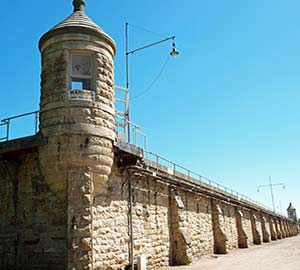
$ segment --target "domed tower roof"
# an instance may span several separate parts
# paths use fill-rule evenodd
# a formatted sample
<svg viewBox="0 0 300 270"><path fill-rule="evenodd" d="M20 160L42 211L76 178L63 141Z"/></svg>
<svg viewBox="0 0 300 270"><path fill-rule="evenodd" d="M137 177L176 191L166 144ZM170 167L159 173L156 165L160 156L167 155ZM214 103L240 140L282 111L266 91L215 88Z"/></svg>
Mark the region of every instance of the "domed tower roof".
<svg viewBox="0 0 300 270"><path fill-rule="evenodd" d="M43 44L51 37L63 34L74 33L85 34L103 38L114 48L114 52L116 50L116 46L114 40L107 34L95 23L85 14L84 9L86 4L84 0L74 0L73 2L74 10L72 14L64 20L55 26L42 36L39 42L39 49L41 50Z"/></svg>
<svg viewBox="0 0 300 270"><path fill-rule="evenodd" d="M289 208L288 206L287 210L296 210L293 206L291 202L290 201Z"/></svg>

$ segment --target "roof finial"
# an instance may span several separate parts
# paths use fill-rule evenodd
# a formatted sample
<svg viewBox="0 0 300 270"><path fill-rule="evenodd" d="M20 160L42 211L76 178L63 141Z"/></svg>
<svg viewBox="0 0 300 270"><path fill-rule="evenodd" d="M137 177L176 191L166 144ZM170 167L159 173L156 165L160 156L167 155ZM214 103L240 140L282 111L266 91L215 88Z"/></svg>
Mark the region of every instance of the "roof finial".
<svg viewBox="0 0 300 270"><path fill-rule="evenodd" d="M84 0L73 0L74 12L77 11L84 11L84 6L85 8L86 4Z"/></svg>

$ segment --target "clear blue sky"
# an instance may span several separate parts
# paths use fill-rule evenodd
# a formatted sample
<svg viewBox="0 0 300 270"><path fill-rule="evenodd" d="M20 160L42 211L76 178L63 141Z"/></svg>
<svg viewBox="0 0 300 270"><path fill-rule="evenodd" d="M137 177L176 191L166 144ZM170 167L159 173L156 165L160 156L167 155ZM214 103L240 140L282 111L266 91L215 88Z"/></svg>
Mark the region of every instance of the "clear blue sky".
<svg viewBox="0 0 300 270"><path fill-rule="evenodd" d="M273 182L285 182L286 190L279 187L275 189L276 208L285 210L291 200L300 213L299 179L300 131L299 119L300 115L300 18L299 14L300 4L299 0L253 0L249 1L231 0L216 0L212 1L196 0L109 1L87 0L86 13L107 32L117 43L118 50L115 60L115 82L119 85L125 85L125 35L124 31L125 22L148 29L164 36L176 35L176 43L181 56L169 60L162 74L149 91L131 102L131 119L140 125L148 136L149 149L243 193L271 207L270 191L266 188L256 193L256 185L268 184L268 175L272 176ZM0 67L1 81L0 118L35 110L39 107L40 57L37 45L42 34L72 13L71 0L33 1L3 1L0 19L1 27L1 63ZM164 65L172 44L168 42L130 56L130 68L131 96L138 95L147 89ZM162 37L131 26L130 31L130 50L154 41ZM19 128L25 131L30 124L19 123Z"/></svg>

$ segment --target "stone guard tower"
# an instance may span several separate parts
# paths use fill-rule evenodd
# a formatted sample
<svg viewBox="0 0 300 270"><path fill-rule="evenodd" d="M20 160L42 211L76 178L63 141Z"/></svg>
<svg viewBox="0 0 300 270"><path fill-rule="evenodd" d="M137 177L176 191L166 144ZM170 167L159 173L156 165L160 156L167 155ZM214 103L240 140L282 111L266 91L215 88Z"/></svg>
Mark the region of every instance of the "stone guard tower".
<svg viewBox="0 0 300 270"><path fill-rule="evenodd" d="M41 91L40 110L40 128L42 136L48 138L48 144L40 148L39 158L42 173L50 188L65 205L67 245L68 249L66 261L67 269L93 269L93 202L94 194L107 179L113 163L113 143L115 139L114 118L113 63L116 47L113 40L84 13L85 1L81 0L73 0L74 12L66 19L57 25L41 37L39 47L42 57Z"/></svg>
<svg viewBox="0 0 300 270"><path fill-rule="evenodd" d="M297 222L297 217L296 210L293 206L291 202L290 201L289 207L287 209L288 214L288 218L292 219L293 220L296 222Z"/></svg>

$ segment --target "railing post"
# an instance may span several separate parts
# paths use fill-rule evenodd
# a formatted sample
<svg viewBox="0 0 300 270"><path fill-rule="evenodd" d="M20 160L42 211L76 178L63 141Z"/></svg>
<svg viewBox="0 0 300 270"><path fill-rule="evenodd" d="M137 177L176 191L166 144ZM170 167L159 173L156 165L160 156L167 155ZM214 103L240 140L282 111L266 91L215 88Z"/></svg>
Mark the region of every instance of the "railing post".
<svg viewBox="0 0 300 270"><path fill-rule="evenodd" d="M38 131L38 112L39 114L38 110L36 113L35 111L35 133L39 132Z"/></svg>
<svg viewBox="0 0 300 270"><path fill-rule="evenodd" d="M126 129L127 137L127 142L130 143L130 124L128 120L126 120L125 129Z"/></svg>
<svg viewBox="0 0 300 270"><path fill-rule="evenodd" d="M208 184L211 188L213 190L217 190L224 191L229 194L234 196L236 195L238 200L243 201L261 208L268 209L268 207L264 206L263 205L248 197L232 189L218 183L208 178L204 177L199 174L171 161L165 158L160 156L157 154L150 151L148 153L147 149L143 149L146 154L149 153L150 157L154 156L156 158L154 158L156 165L156 173L158 173L159 169L159 165L160 159L159 161L160 158L163 163L162 163L162 170L163 170L165 166L167 167L167 170L169 174L171 174L170 170L173 169L173 178L174 180L179 179L186 179L185 177L181 178L181 176L179 175L176 175L176 171L177 167L181 169L177 172L180 174L182 170L184 170L183 174L188 177L189 181L193 176L194 173L194 178L198 177L201 184ZM144 139L145 145L146 143L146 136ZM163 164L165 164L166 161L168 165L164 165ZM135 131L137 130L135 127ZM140 132L136 132L134 133L138 133ZM155 167L152 168L155 169Z"/></svg>
<svg viewBox="0 0 300 270"><path fill-rule="evenodd" d="M133 126L133 130L134 140L134 145L136 145L136 137L137 139L136 132L136 126Z"/></svg>
<svg viewBox="0 0 300 270"><path fill-rule="evenodd" d="M173 163L173 178L175 179L176 165L177 164Z"/></svg>
<svg viewBox="0 0 300 270"><path fill-rule="evenodd" d="M10 129L9 131L10 127L10 120L7 120L5 121L6 125L6 139L8 142L9 138L9 133Z"/></svg>

